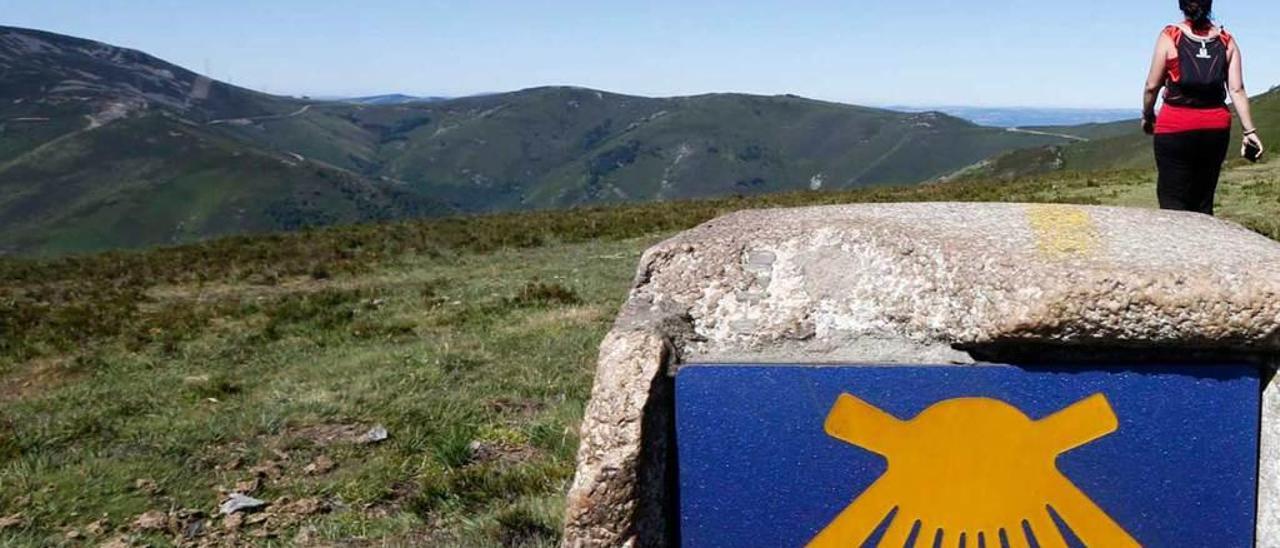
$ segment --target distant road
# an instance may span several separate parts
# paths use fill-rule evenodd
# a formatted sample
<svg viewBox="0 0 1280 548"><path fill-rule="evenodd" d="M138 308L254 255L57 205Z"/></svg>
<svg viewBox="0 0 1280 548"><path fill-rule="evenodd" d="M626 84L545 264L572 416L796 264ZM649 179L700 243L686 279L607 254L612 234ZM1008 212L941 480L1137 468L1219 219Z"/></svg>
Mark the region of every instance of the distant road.
<svg viewBox="0 0 1280 548"><path fill-rule="evenodd" d="M1077 136L1066 134L1049 132L1034 130L1028 130L1014 127L1012 128L1007 128L1007 131L1017 133L1034 135L1055 137L1078 141L1081 142L1088 142L1089 139Z"/></svg>
<svg viewBox="0 0 1280 548"><path fill-rule="evenodd" d="M269 115L253 117L224 119L214 120L207 123L207 125L216 125L232 123L245 124L259 121L263 121L285 119L302 115L306 113L313 105L307 104L296 111L282 115Z"/></svg>

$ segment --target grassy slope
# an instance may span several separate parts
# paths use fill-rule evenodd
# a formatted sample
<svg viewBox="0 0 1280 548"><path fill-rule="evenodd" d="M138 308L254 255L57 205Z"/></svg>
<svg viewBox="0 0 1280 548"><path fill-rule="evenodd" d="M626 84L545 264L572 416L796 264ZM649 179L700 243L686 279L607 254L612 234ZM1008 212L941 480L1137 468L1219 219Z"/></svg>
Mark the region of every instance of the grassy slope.
<svg viewBox="0 0 1280 548"><path fill-rule="evenodd" d="M266 524L246 526L245 542L267 543L254 532L269 531L280 539L358 540L377 545L551 545L557 536L563 494L572 473L577 423L590 387L596 346L624 297L641 250L676 230L742 207L866 201L941 200L1063 201L1148 206L1154 202L1150 172L1129 171L1094 174L1060 174L1010 183L979 181L838 193L815 193L351 227L263 237L238 237L186 247L63 259L50 263L0 260L0 516L20 514L22 525L0 531L0 544L40 545L58 541L68 527L81 529L105 514L108 532L89 535L94 542L122 534L165 545L173 534L134 532L129 523L144 510L211 509L223 490L252 477L259 464L266 475L258 497L319 498L332 508L328 513L270 516ZM1280 238L1280 169L1264 164L1229 171L1220 196L1223 214ZM387 425L392 437L379 446L327 442L324 433L358 433L375 424ZM322 454L338 463L331 472L308 474L303 468ZM223 531L224 524L214 519L208 530Z"/></svg>
<svg viewBox="0 0 1280 548"><path fill-rule="evenodd" d="M1105 123L1095 123L1067 126L1050 126L1028 127L1022 129L1066 134L1086 139L1094 140L1131 134L1138 125L1138 119Z"/></svg>

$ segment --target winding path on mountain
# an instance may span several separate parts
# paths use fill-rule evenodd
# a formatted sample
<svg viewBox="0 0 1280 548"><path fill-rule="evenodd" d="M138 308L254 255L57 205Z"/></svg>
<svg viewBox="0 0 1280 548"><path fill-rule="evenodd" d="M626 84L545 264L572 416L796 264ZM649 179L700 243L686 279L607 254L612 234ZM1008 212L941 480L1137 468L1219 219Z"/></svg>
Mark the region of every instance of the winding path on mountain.
<svg viewBox="0 0 1280 548"><path fill-rule="evenodd" d="M1062 138L1080 142L1088 142L1090 139L1078 136L1067 134L1023 129L1016 127L1007 128L1007 131L1015 133Z"/></svg>
<svg viewBox="0 0 1280 548"><path fill-rule="evenodd" d="M207 125L218 125L232 123L237 123L244 124L261 121L266 121L286 119L303 115L311 109L312 105L308 104L293 112L281 115L268 115L252 117L222 119L214 120L207 122Z"/></svg>

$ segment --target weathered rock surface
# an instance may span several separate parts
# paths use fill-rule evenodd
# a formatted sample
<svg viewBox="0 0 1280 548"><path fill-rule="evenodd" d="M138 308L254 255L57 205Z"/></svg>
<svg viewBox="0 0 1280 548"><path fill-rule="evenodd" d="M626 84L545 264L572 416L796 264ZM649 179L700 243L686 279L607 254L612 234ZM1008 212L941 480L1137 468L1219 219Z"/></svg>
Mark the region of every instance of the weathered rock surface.
<svg viewBox="0 0 1280 548"><path fill-rule="evenodd" d="M1192 360L1199 354L1264 360L1280 349L1280 245L1232 223L1197 214L1135 209L1052 205L932 203L840 206L739 212L712 221L653 247L644 256L629 300L601 351L596 383L584 423L578 473L570 493L565 546L664 546L675 537L668 528L675 494L669 488L670 372L682 362L779 362L972 363L992 360L1085 357L1091 352ZM1280 473L1263 464L1263 485L1280 485ZM1264 503L1263 516L1280 511Z"/></svg>
<svg viewBox="0 0 1280 548"><path fill-rule="evenodd" d="M718 219L663 243L646 253L634 298L688 314L697 337L685 349L690 358L740 357L742 352L777 352L780 346L803 351L806 356L833 354L832 359L893 360L900 345L917 364L920 345L953 347L1007 342L1164 348L1174 347L1252 350L1280 348L1280 245L1233 224L1202 215L1135 209L1013 204L897 204L844 206L743 212ZM867 339L887 343L882 351L867 347Z"/></svg>
<svg viewBox="0 0 1280 548"><path fill-rule="evenodd" d="M657 333L622 329L609 334L602 346L596 382L582 427L582 441L578 456L578 468L567 504L566 529L572 532L566 543L576 546L657 546L665 544L671 524L666 523L666 490L669 470L665 463L670 443L674 441L669 431L673 413L671 387L664 380L669 353L665 341Z"/></svg>

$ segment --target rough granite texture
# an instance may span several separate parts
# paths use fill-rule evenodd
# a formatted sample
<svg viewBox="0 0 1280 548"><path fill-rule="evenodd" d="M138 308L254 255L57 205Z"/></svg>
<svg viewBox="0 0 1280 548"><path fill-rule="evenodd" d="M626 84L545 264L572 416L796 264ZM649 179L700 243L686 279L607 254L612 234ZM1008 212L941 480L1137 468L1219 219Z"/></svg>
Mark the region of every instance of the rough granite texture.
<svg viewBox="0 0 1280 548"><path fill-rule="evenodd" d="M1053 205L932 203L839 206L738 212L709 222L646 251L629 300L601 350L596 382L583 425L578 472L569 496L564 546L667 546L676 540L671 452L671 375L681 362L777 362L970 363L1014 359L1079 359L1092 356L1134 360L1223 356L1268 360L1280 347L1280 245L1232 223L1197 214L1137 209ZM1280 545L1280 395L1269 392L1265 401L1259 546Z"/></svg>
<svg viewBox="0 0 1280 548"><path fill-rule="evenodd" d="M1262 428L1260 443L1258 510L1258 529L1256 547L1280 547L1280 386L1273 378L1265 389L1263 397ZM1280 361L1274 361L1273 364L1280 365Z"/></svg>
<svg viewBox="0 0 1280 548"><path fill-rule="evenodd" d="M664 462L652 462L654 458L665 459L672 436L666 430L672 422L674 409L669 383L662 383L669 356L668 346L656 332L616 330L607 336L601 349L597 382L582 425L582 443L577 457L578 467L567 505L566 528L574 532L569 544L576 546L656 546L666 544L667 532L665 497L669 469ZM656 428L665 430L655 433L647 431Z"/></svg>

